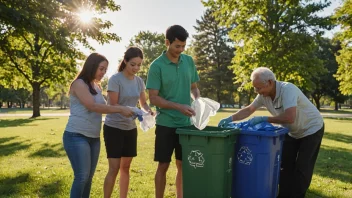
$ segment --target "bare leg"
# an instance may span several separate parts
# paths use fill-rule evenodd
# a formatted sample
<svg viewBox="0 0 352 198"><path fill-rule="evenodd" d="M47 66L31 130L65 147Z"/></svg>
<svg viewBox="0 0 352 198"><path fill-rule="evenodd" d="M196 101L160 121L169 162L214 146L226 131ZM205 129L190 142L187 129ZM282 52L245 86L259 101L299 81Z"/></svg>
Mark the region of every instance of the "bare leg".
<svg viewBox="0 0 352 198"><path fill-rule="evenodd" d="M166 174L169 167L170 163L165 163L159 162L156 174L155 175L155 197L158 198L163 198L166 184Z"/></svg>
<svg viewBox="0 0 352 198"><path fill-rule="evenodd" d="M109 165L109 169L107 174L105 178L104 185L104 198L110 198L113 191L114 186L116 179L117 176L120 168L120 158L108 158Z"/></svg>
<svg viewBox="0 0 352 198"><path fill-rule="evenodd" d="M121 158L120 169L120 184L119 182L120 186L120 198L127 198L129 183L130 174L129 176L130 165L131 163L133 158L131 157L123 157Z"/></svg>
<svg viewBox="0 0 352 198"><path fill-rule="evenodd" d="M176 176L176 197L179 198L183 198L183 193L182 176L182 161L180 160L176 160L177 171Z"/></svg>

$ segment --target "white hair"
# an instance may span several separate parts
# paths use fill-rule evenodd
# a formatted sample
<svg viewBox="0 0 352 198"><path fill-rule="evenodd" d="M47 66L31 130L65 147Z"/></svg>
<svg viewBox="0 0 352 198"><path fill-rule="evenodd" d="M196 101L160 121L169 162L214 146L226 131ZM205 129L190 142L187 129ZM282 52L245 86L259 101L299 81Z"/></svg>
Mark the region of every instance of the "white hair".
<svg viewBox="0 0 352 198"><path fill-rule="evenodd" d="M276 81L275 74L268 68L264 67L260 67L258 68L257 68L253 71L251 75L251 78L252 82L255 78L259 78L263 83L267 83L270 80Z"/></svg>

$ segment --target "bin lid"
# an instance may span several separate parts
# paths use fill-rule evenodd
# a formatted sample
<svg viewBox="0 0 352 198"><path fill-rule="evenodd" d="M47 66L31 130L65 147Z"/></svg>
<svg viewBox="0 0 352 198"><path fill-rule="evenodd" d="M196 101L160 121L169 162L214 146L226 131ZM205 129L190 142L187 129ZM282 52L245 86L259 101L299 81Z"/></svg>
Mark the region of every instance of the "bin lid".
<svg viewBox="0 0 352 198"><path fill-rule="evenodd" d="M218 127L210 126L205 127L203 130L200 130L193 126L187 126L189 127L185 127L177 128L176 133L182 135L195 135L200 136L219 137L226 137L232 135L236 135L240 133L240 129L230 128L222 128Z"/></svg>
<svg viewBox="0 0 352 198"><path fill-rule="evenodd" d="M244 122L236 123L232 123L227 126L229 128L236 128L241 130L240 134L251 135L255 135L273 137L283 135L288 133L289 132L288 128L283 127L279 126L275 126L270 123L266 122L263 122L258 124L254 126L249 126L248 122L246 121Z"/></svg>
<svg viewBox="0 0 352 198"><path fill-rule="evenodd" d="M240 134L251 135L257 135L261 136L274 137L283 135L288 133L290 131L286 128L282 127L278 127L274 130L256 130L258 131L248 129L244 130L243 131L242 129Z"/></svg>

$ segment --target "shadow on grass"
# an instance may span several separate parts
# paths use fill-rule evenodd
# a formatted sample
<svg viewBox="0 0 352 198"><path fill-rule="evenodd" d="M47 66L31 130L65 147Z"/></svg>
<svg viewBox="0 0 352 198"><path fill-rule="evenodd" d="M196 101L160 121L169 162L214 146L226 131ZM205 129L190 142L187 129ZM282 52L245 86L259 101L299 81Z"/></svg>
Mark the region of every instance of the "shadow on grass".
<svg viewBox="0 0 352 198"><path fill-rule="evenodd" d="M64 148L63 147L62 143L59 143L51 145L46 143L44 144L42 144L41 148L37 151L29 155L29 157L60 157L65 156Z"/></svg>
<svg viewBox="0 0 352 198"><path fill-rule="evenodd" d="M30 177L28 173L24 173L13 177L4 177L0 176L0 193L1 197L9 197L13 195L17 195L20 193L21 189L20 185L24 183L26 183L30 181Z"/></svg>
<svg viewBox="0 0 352 198"><path fill-rule="evenodd" d="M17 138L19 136L12 136L14 137L0 138L0 156L7 156L12 154L20 150L27 149L31 146L30 144L26 144L25 141L18 142L6 143L13 140Z"/></svg>
<svg viewBox="0 0 352 198"><path fill-rule="evenodd" d="M352 136L341 134L335 133L325 132L324 134L324 138L337 141L340 142L346 143L348 144L352 143Z"/></svg>
<svg viewBox="0 0 352 198"><path fill-rule="evenodd" d="M339 114L352 114L352 112L349 110L340 110L336 111L332 109L321 109L320 112L323 113Z"/></svg>
<svg viewBox="0 0 352 198"><path fill-rule="evenodd" d="M0 144L2 144L17 138L20 136L11 136L13 137L0 138Z"/></svg>
<svg viewBox="0 0 352 198"><path fill-rule="evenodd" d="M309 188L306 194L305 198L322 198L327 196L322 195L321 192L315 190L311 190Z"/></svg>
<svg viewBox="0 0 352 198"><path fill-rule="evenodd" d="M61 180L58 180L44 185L40 187L39 192L40 196L38 197L60 197L59 193L63 190L62 189L63 184Z"/></svg>
<svg viewBox="0 0 352 198"><path fill-rule="evenodd" d="M352 122L352 117L324 117L324 119L327 119L338 120L343 123L350 123L351 120Z"/></svg>
<svg viewBox="0 0 352 198"><path fill-rule="evenodd" d="M27 127L29 123L31 123L35 121L48 120L57 119L59 118L29 118L25 119L12 119L8 120L6 119L0 120L0 128L13 127L23 126L27 125Z"/></svg>
<svg viewBox="0 0 352 198"><path fill-rule="evenodd" d="M333 180L338 180L347 183L352 183L352 154L350 150L345 149L326 146L321 146L317 162L315 166L314 173L323 177L332 179Z"/></svg>

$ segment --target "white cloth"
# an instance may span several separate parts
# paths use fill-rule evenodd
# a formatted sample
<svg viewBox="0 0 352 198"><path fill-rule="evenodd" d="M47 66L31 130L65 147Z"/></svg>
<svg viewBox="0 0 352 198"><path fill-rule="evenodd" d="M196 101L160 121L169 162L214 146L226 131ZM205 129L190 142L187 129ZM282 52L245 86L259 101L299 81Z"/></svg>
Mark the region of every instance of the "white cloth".
<svg viewBox="0 0 352 198"><path fill-rule="evenodd" d="M220 104L217 102L208 98L204 98L200 97L198 98L192 102L191 106L194 111L195 111L196 115L191 117L191 121L193 125L197 128L201 130L205 128L207 125L209 121L209 117L212 116L216 115L217 110L220 108Z"/></svg>

